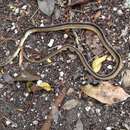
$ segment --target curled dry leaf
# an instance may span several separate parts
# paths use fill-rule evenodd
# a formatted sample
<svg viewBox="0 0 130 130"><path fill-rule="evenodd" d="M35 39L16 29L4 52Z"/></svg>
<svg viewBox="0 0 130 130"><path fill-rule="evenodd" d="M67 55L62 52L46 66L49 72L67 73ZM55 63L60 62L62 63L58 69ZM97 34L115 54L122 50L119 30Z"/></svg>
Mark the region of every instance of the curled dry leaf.
<svg viewBox="0 0 130 130"><path fill-rule="evenodd" d="M107 55L103 55L105 56L99 57L98 56L93 60L92 65L93 70L95 73L99 72L102 66L102 63L107 59Z"/></svg>
<svg viewBox="0 0 130 130"><path fill-rule="evenodd" d="M63 105L63 109L65 110L69 110L75 107L79 104L79 101L75 99L72 99L68 101Z"/></svg>
<svg viewBox="0 0 130 130"><path fill-rule="evenodd" d="M108 82L101 82L99 85L95 86L93 86L89 84L85 86L81 87L81 91L85 94L93 98L94 98L99 101L105 104L112 105L112 104L120 102L126 100L129 96L130 98L130 95L125 92L120 86L115 86Z"/></svg>
<svg viewBox="0 0 130 130"><path fill-rule="evenodd" d="M38 2L39 9L45 14L48 16L51 16L54 10L55 4L55 0L37 0Z"/></svg>
<svg viewBox="0 0 130 130"><path fill-rule="evenodd" d="M125 70L125 71L122 77L122 82L123 86L128 87L130 87L130 70L129 69Z"/></svg>

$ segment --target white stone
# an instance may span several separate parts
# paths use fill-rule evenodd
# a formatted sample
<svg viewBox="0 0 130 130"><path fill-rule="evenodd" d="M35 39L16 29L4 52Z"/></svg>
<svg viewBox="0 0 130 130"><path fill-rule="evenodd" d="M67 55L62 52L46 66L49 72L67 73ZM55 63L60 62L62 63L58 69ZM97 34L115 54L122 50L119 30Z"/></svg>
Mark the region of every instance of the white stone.
<svg viewBox="0 0 130 130"><path fill-rule="evenodd" d="M118 15L122 15L123 14L122 10L118 10L117 13Z"/></svg>
<svg viewBox="0 0 130 130"><path fill-rule="evenodd" d="M117 11L117 7L115 7L114 6L113 11Z"/></svg>
<svg viewBox="0 0 130 130"><path fill-rule="evenodd" d="M42 80L38 80L37 82L37 86L40 86L41 82L42 83L44 82Z"/></svg>
<svg viewBox="0 0 130 130"><path fill-rule="evenodd" d="M37 119L36 121L35 119L33 122L34 125L37 125L38 123Z"/></svg>
<svg viewBox="0 0 130 130"><path fill-rule="evenodd" d="M64 38L67 39L68 38L68 34L64 34Z"/></svg>
<svg viewBox="0 0 130 130"><path fill-rule="evenodd" d="M103 15L100 17L104 20L106 17Z"/></svg>
<svg viewBox="0 0 130 130"><path fill-rule="evenodd" d="M48 101L48 97L45 97L45 101Z"/></svg>
<svg viewBox="0 0 130 130"><path fill-rule="evenodd" d="M13 101L14 99L15 98L10 98L10 101Z"/></svg>
<svg viewBox="0 0 130 130"><path fill-rule="evenodd" d="M45 76L45 74L41 74L41 78L44 78Z"/></svg>
<svg viewBox="0 0 130 130"><path fill-rule="evenodd" d="M15 14L18 14L20 10L18 9L20 8L16 8L15 10Z"/></svg>
<svg viewBox="0 0 130 130"><path fill-rule="evenodd" d="M106 130L112 130L112 128L110 127L106 127Z"/></svg>
<svg viewBox="0 0 130 130"><path fill-rule="evenodd" d="M47 119L49 117L45 116L44 119Z"/></svg>
<svg viewBox="0 0 130 130"><path fill-rule="evenodd" d="M54 43L54 39L50 39L50 42L48 43L48 47L52 47Z"/></svg>
<svg viewBox="0 0 130 130"><path fill-rule="evenodd" d="M17 28L16 30L15 28L14 33L17 34L18 32Z"/></svg>
<svg viewBox="0 0 130 130"><path fill-rule="evenodd" d="M27 8L27 5L25 5L21 8L24 10L28 9Z"/></svg>
<svg viewBox="0 0 130 130"><path fill-rule="evenodd" d="M9 120L7 120L6 123L7 126L11 124L11 121Z"/></svg>
<svg viewBox="0 0 130 130"><path fill-rule="evenodd" d="M89 112L91 108L92 107L88 106L84 108L86 109L85 110L88 112Z"/></svg>
<svg viewBox="0 0 130 130"><path fill-rule="evenodd" d="M63 78L64 73L62 70L60 73L61 78L62 76Z"/></svg>
<svg viewBox="0 0 130 130"><path fill-rule="evenodd" d="M41 22L40 27L44 27L44 24L42 23Z"/></svg>
<svg viewBox="0 0 130 130"><path fill-rule="evenodd" d="M24 96L27 97L29 96L29 93L24 93Z"/></svg>
<svg viewBox="0 0 130 130"><path fill-rule="evenodd" d="M16 77L19 75L16 73L14 73L13 76Z"/></svg>
<svg viewBox="0 0 130 130"><path fill-rule="evenodd" d="M51 108L53 107L49 107L49 110L53 109Z"/></svg>
<svg viewBox="0 0 130 130"><path fill-rule="evenodd" d="M112 65L108 65L107 68L111 70L113 68Z"/></svg>

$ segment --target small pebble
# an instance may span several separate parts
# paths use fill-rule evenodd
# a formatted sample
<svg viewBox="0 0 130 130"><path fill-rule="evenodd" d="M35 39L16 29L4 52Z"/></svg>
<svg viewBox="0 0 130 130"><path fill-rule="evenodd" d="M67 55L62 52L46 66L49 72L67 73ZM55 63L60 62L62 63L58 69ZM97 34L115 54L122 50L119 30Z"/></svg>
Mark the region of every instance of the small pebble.
<svg viewBox="0 0 130 130"><path fill-rule="evenodd" d="M45 116L44 119L47 119L49 117Z"/></svg>
<svg viewBox="0 0 130 130"><path fill-rule="evenodd" d="M68 34L64 34L64 38L67 39L68 38Z"/></svg>
<svg viewBox="0 0 130 130"><path fill-rule="evenodd" d="M58 96L60 94L56 93L55 96Z"/></svg>
<svg viewBox="0 0 130 130"><path fill-rule="evenodd" d="M81 114L79 113L77 113L77 117L79 118Z"/></svg>
<svg viewBox="0 0 130 130"><path fill-rule="evenodd" d="M42 80L38 80L37 82L37 86L40 86L41 82L42 83L44 82Z"/></svg>
<svg viewBox="0 0 130 130"><path fill-rule="evenodd" d="M19 75L16 73L14 73L13 76L16 77Z"/></svg>
<svg viewBox="0 0 130 130"><path fill-rule="evenodd" d="M48 43L48 47L52 47L54 43L54 39L50 39L50 42Z"/></svg>
<svg viewBox="0 0 130 130"><path fill-rule="evenodd" d="M101 113L100 112L101 110L97 108L96 111L96 113L100 115Z"/></svg>
<svg viewBox="0 0 130 130"><path fill-rule="evenodd" d="M31 112L35 111L33 110L35 109L31 109Z"/></svg>
<svg viewBox="0 0 130 130"><path fill-rule="evenodd" d="M10 126L13 128L17 128L19 126L15 123L14 123Z"/></svg>
<svg viewBox="0 0 130 130"><path fill-rule="evenodd" d="M17 28L16 30L15 28L14 33L17 34L18 32Z"/></svg>
<svg viewBox="0 0 130 130"><path fill-rule="evenodd" d="M86 109L85 110L88 112L89 112L91 108L92 107L88 106L84 108Z"/></svg>
<svg viewBox="0 0 130 130"><path fill-rule="evenodd" d="M34 120L33 123L34 125L38 125L38 121L36 120Z"/></svg>
<svg viewBox="0 0 130 130"><path fill-rule="evenodd" d="M45 101L48 101L48 97L45 97Z"/></svg>
<svg viewBox="0 0 130 130"><path fill-rule="evenodd" d="M62 70L60 73L61 78L62 76L63 78L64 73Z"/></svg>
<svg viewBox="0 0 130 130"><path fill-rule="evenodd" d="M16 27L15 28L15 23L12 23L11 31L12 29L13 31Z"/></svg>
<svg viewBox="0 0 130 130"><path fill-rule="evenodd" d="M112 65L108 65L107 68L111 70L113 68Z"/></svg>
<svg viewBox="0 0 130 130"><path fill-rule="evenodd" d="M41 22L40 27L44 27L44 24L42 23Z"/></svg>
<svg viewBox="0 0 130 130"><path fill-rule="evenodd" d="M61 77L59 77L59 80L63 81L63 78Z"/></svg>
<svg viewBox="0 0 130 130"><path fill-rule="evenodd" d="M114 6L113 11L117 11L117 7L115 7Z"/></svg>
<svg viewBox="0 0 130 130"><path fill-rule="evenodd" d="M123 14L122 10L118 10L117 13L119 15L123 15Z"/></svg>
<svg viewBox="0 0 130 130"><path fill-rule="evenodd" d="M14 99L15 98L10 98L10 101L13 101Z"/></svg>
<svg viewBox="0 0 130 130"><path fill-rule="evenodd" d="M64 124L60 123L59 125L62 126Z"/></svg>
<svg viewBox="0 0 130 130"><path fill-rule="evenodd" d="M27 97L29 96L29 93L24 93L24 96Z"/></svg>
<svg viewBox="0 0 130 130"><path fill-rule="evenodd" d="M18 14L20 12L19 8L16 8L15 10L15 14Z"/></svg>
<svg viewBox="0 0 130 130"><path fill-rule="evenodd" d="M23 5L21 9L26 10L27 9L27 5L24 5L24 7Z"/></svg>
<svg viewBox="0 0 130 130"><path fill-rule="evenodd" d="M103 15L100 17L104 20L106 17Z"/></svg>
<svg viewBox="0 0 130 130"><path fill-rule="evenodd" d="M112 128L110 127L106 127L106 130L112 130Z"/></svg>
<svg viewBox="0 0 130 130"><path fill-rule="evenodd" d="M49 107L49 110L53 109L51 108L53 107Z"/></svg>
<svg viewBox="0 0 130 130"><path fill-rule="evenodd" d="M6 123L7 126L11 124L11 121L7 120Z"/></svg>
<svg viewBox="0 0 130 130"><path fill-rule="evenodd" d="M45 76L45 74L41 74L41 78L44 78Z"/></svg>

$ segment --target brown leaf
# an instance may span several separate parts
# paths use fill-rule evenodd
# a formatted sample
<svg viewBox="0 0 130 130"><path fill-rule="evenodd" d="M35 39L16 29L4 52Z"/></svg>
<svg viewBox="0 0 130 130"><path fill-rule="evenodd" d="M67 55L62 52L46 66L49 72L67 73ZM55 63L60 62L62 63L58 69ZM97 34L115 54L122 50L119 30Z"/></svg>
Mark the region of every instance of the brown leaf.
<svg viewBox="0 0 130 130"><path fill-rule="evenodd" d="M108 82L101 82L99 85L95 86L93 86L89 84L85 86L81 87L81 91L85 94L93 98L94 98L99 101L106 104L111 105L115 103L116 103L126 100L129 96L130 98L130 95L125 92L120 86L115 86Z"/></svg>

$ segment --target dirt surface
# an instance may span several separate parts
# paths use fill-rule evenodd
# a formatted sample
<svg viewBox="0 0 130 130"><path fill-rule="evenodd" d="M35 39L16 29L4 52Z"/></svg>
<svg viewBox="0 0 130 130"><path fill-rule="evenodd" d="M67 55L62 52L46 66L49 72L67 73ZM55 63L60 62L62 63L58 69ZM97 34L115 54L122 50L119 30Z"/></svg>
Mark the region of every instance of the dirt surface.
<svg viewBox="0 0 130 130"><path fill-rule="evenodd" d="M66 95L63 104L70 99L75 99L80 102L77 106L69 110L64 110L62 107L58 112L58 119L52 123L51 128L53 130L82 130L82 124L83 126L83 130L130 130L130 102L129 98L123 102L108 106L101 103L89 97L80 96L80 85L90 83L96 84L100 82L86 72L79 59L76 55L68 51L66 51L58 55L51 59L52 60L51 64L46 63L34 64L36 63L31 63L24 59L23 64L23 68L28 70L40 76L42 81L49 83L54 89L54 91L47 92L43 90L33 93L29 93L27 86L27 82L13 82L14 78L24 70L18 65L18 56L11 64L1 67L0 80L0 130L39 130L43 124L52 108L50 106L55 96L59 93L62 83L68 83L70 88L70 94ZM0 0L0 38L9 39L6 44L2 45L0 48L0 60L3 60L15 51L21 38L28 29L35 27L58 24L69 22L91 22L95 23L101 27L112 46L118 51L122 58L125 66L124 69L129 68L130 41L129 37L130 33L129 29L130 21L129 17L130 15L130 10L124 0L102 0L99 2L94 2L71 8L67 7L67 0L56 0L55 9L53 15L49 17L43 14L38 8L37 1L35 0ZM25 49L26 53L34 58L39 57L43 57L52 52L59 47L67 43L75 46L81 49L91 64L91 59L96 55L104 55L107 51L103 49L95 34L78 30L68 31L70 30L64 30L66 31L32 34L26 42ZM122 72L115 78L111 82L115 84L120 84L122 80ZM52 47L47 46L51 39L55 40ZM130 94L130 89L125 87L122 85L123 89ZM93 40L96 49L90 48L90 47ZM87 73L88 78L84 80L84 78ZM78 36L80 45L76 40ZM80 122L79 128L75 126ZM95 43L100 44L96 47ZM88 45L85 46L86 40ZM35 80L32 84L36 84ZM106 67L104 66L103 73Z"/></svg>

